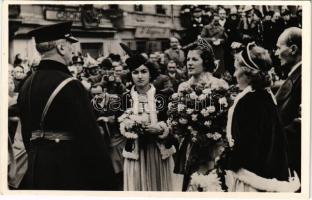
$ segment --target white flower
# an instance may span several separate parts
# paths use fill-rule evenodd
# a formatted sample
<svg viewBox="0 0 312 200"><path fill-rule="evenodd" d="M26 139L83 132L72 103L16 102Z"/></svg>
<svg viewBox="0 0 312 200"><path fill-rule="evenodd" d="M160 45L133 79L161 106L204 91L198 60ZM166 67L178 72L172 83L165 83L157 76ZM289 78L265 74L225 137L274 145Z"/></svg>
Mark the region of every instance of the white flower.
<svg viewBox="0 0 312 200"><path fill-rule="evenodd" d="M194 100L198 99L198 97L195 92L192 92L190 95L190 99Z"/></svg>
<svg viewBox="0 0 312 200"><path fill-rule="evenodd" d="M172 121L172 125L175 126L179 123L176 121Z"/></svg>
<svg viewBox="0 0 312 200"><path fill-rule="evenodd" d="M131 132L125 132L124 136L129 139L137 139L138 137L139 136L135 133Z"/></svg>
<svg viewBox="0 0 312 200"><path fill-rule="evenodd" d="M207 94L202 94L197 98L201 101L202 101L206 99L207 98Z"/></svg>
<svg viewBox="0 0 312 200"><path fill-rule="evenodd" d="M209 111L206 109L202 109L201 112L201 114L205 117L209 116Z"/></svg>
<svg viewBox="0 0 312 200"><path fill-rule="evenodd" d="M192 114L191 117L192 117L192 121L197 121L197 116L199 115L196 114Z"/></svg>
<svg viewBox="0 0 312 200"><path fill-rule="evenodd" d="M178 93L174 93L172 96L173 101L174 100L178 100L179 96L179 94Z"/></svg>
<svg viewBox="0 0 312 200"><path fill-rule="evenodd" d="M227 105L227 99L224 97L223 97L218 100L219 104L225 105L226 103Z"/></svg>
<svg viewBox="0 0 312 200"><path fill-rule="evenodd" d="M186 107L186 105L182 104L178 104L178 112L182 112Z"/></svg>
<svg viewBox="0 0 312 200"><path fill-rule="evenodd" d="M184 96L182 92L178 92L178 97L180 98Z"/></svg>
<svg viewBox="0 0 312 200"><path fill-rule="evenodd" d="M179 123L184 125L188 123L188 120L184 118L180 118L179 121Z"/></svg>
<svg viewBox="0 0 312 200"><path fill-rule="evenodd" d="M213 134L211 133L207 133L206 135L209 139L212 138L213 138Z"/></svg>
<svg viewBox="0 0 312 200"><path fill-rule="evenodd" d="M208 112L211 113L215 112L216 109L215 106L210 106L208 107L207 108Z"/></svg>
<svg viewBox="0 0 312 200"><path fill-rule="evenodd" d="M124 119L123 123L126 129L131 129L134 125L135 122L134 121L127 118L125 119Z"/></svg>
<svg viewBox="0 0 312 200"><path fill-rule="evenodd" d="M198 132L199 131L193 130L191 131L191 135L196 136L197 136Z"/></svg>
<svg viewBox="0 0 312 200"><path fill-rule="evenodd" d="M194 109L188 108L186 111L187 114L189 115L193 113L194 111Z"/></svg>
<svg viewBox="0 0 312 200"><path fill-rule="evenodd" d="M139 121L138 120L138 116L133 114L129 116L129 119L135 122Z"/></svg>
<svg viewBox="0 0 312 200"><path fill-rule="evenodd" d="M213 139L216 140L220 139L222 136L222 135L216 132L213 134Z"/></svg>
<svg viewBox="0 0 312 200"><path fill-rule="evenodd" d="M185 83L181 83L179 86L179 92L185 92L189 90L190 89L190 85L188 83L184 82Z"/></svg>
<svg viewBox="0 0 312 200"><path fill-rule="evenodd" d="M206 121L205 121L204 125L208 127L210 127L212 124L210 120Z"/></svg>
<svg viewBox="0 0 312 200"><path fill-rule="evenodd" d="M202 93L205 94L211 94L211 89L209 88L207 88L203 90Z"/></svg>
<svg viewBox="0 0 312 200"><path fill-rule="evenodd" d="M224 191L222 189L220 180L216 172L216 170L212 170L208 175L204 175L197 172L193 173L191 177L190 186L192 186L197 188L201 187L202 188L204 192L209 192L207 191L214 192L220 192ZM189 187L191 188L193 187Z"/></svg>

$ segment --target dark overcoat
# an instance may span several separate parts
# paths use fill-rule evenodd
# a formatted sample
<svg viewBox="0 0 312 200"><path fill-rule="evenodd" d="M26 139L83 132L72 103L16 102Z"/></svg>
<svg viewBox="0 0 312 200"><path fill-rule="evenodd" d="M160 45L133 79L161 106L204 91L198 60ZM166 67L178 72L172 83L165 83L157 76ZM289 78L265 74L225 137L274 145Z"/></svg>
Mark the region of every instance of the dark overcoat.
<svg viewBox="0 0 312 200"><path fill-rule="evenodd" d="M276 94L276 98L279 112L285 132L287 137L289 150L289 160L291 168L295 170L300 177L301 171L301 123L298 119L300 113L301 95L302 91L301 86L301 66L299 66L285 81Z"/></svg>
<svg viewBox="0 0 312 200"><path fill-rule="evenodd" d="M279 180L288 180L288 169L287 150L286 137L283 131L282 125L279 118L277 108L270 94L264 90L256 90L255 92L251 92L242 97L236 105L233 114L231 131L234 144L232 151L229 152L227 156L227 168L236 171L242 168L246 169L264 178L275 178Z"/></svg>
<svg viewBox="0 0 312 200"><path fill-rule="evenodd" d="M20 115L23 139L29 159L28 170L22 185L22 189L44 189L48 190L52 189L63 190L114 190L114 186L110 183L113 177L113 171L110 159L108 153L91 107L87 92L78 80L74 80L68 83L57 95L53 101L46 115L44 127L45 131L67 132L71 134L74 139L66 141L65 140L57 142L42 139L30 140L32 131L40 129L40 119L44 108L48 99L57 86L64 80L72 76L66 66L58 62L51 60L42 60L37 71L27 79L21 88L18 100L18 106L20 110Z"/></svg>

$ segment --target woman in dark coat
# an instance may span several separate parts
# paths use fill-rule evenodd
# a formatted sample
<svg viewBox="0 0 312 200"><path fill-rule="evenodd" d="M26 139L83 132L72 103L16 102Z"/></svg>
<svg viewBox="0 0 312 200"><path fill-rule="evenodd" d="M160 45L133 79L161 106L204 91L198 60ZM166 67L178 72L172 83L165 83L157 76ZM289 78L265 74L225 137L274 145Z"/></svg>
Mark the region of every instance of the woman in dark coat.
<svg viewBox="0 0 312 200"><path fill-rule="evenodd" d="M283 131L277 111L276 101L270 89L271 81L271 77L268 72L271 68L271 60L267 50L255 45L254 43L249 43L245 49L236 56L235 63L236 70L234 74L241 90L243 90L236 98L233 105L228 112L227 136L231 150L227 155L227 169L226 182L228 187L228 191L261 191L280 192L284 191L293 192L297 190L300 186L299 180L296 174L294 178L289 178L290 175L288 167L286 139Z"/></svg>

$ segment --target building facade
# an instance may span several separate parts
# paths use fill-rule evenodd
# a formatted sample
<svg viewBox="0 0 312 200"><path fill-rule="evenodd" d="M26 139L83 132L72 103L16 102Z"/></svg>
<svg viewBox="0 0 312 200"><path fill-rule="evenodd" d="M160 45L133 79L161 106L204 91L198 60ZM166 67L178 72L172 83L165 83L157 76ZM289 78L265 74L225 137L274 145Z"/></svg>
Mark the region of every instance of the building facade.
<svg viewBox="0 0 312 200"><path fill-rule="evenodd" d="M79 43L75 44L74 48L76 52L80 52L84 55L88 54L95 58L112 53L124 53L119 46L119 42L124 42L134 50L150 53L152 52L166 49L169 45L169 37L178 33L181 28L179 21L179 6L167 5L125 5L121 4L117 5L74 5L70 4L62 5L31 5L23 4L19 5L9 5L9 26L10 32L14 31L14 37L11 37L10 48L10 62L12 63L15 55L19 53L31 59L36 53L33 40L27 36L27 32L39 26L70 20L73 21L72 34L79 39Z"/></svg>

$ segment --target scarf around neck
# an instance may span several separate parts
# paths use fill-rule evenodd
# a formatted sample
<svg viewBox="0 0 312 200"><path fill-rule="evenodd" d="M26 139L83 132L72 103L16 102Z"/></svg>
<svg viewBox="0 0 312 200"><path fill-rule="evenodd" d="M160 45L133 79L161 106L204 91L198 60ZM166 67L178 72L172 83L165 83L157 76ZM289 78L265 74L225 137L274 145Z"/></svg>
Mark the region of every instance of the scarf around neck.
<svg viewBox="0 0 312 200"><path fill-rule="evenodd" d="M150 89L146 92L147 98L147 108L146 112L149 113L149 114L151 125L156 125L158 121L157 116L156 104L155 97L156 91L155 87L151 84L149 85L151 86ZM136 90L134 85L131 90L131 97L133 102L132 107L133 112L135 115L139 115L139 96L140 96Z"/></svg>

